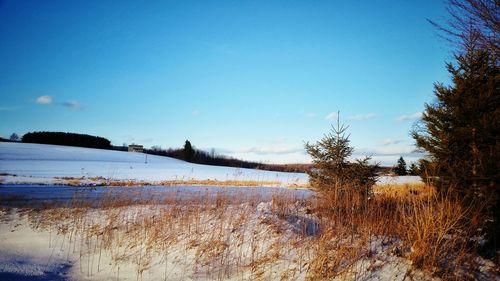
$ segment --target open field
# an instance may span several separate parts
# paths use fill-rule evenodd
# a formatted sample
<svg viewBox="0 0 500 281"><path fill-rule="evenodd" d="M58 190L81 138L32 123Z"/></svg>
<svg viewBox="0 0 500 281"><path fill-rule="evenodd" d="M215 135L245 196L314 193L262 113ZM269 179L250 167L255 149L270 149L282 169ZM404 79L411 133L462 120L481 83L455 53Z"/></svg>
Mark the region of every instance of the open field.
<svg viewBox="0 0 500 281"><path fill-rule="evenodd" d="M136 185L153 184L157 185L188 184L216 184L243 185L242 183L250 185L265 185L298 186L307 185L307 175L300 173L287 173L248 169L202 165L190 163L172 158L136 153L53 145L14 143L0 142L0 179L5 183L59 184L82 185Z"/></svg>
<svg viewBox="0 0 500 281"><path fill-rule="evenodd" d="M8 201L20 198L2 198L0 233L0 277L49 277L56 280L437 280L441 279L460 280L468 279L499 280L494 264L469 254L470 245L462 239L467 231L457 224L464 211L454 202L440 202L417 197L396 200L386 197L375 197L360 205L362 198L305 197L293 190L275 189L273 194L261 193L254 189L212 192L212 196L185 196L177 190L165 189L162 198L155 196L132 196L128 193L109 193L90 201L80 192L68 200L22 207L9 207Z"/></svg>
<svg viewBox="0 0 500 281"><path fill-rule="evenodd" d="M51 145L0 142L0 183L9 184L53 184L83 186L101 185L120 186L143 185L207 185L230 186L268 186L291 187L308 187L308 176L303 173L289 173L194 164L167 157L148 155L146 164L146 155L141 153L134 153L75 147ZM414 183L420 181L419 177L381 177L378 183L383 184Z"/></svg>
<svg viewBox="0 0 500 281"><path fill-rule="evenodd" d="M307 175L196 165L169 158L148 156L148 164L143 162L143 154L46 145L0 143L0 169L2 182L0 191L0 280L81 280L479 280L499 280L498 269L494 264L477 256L474 250L481 237L474 237L461 221L473 210L465 209L457 202L437 199L434 189L421 183L414 177L382 177L378 182L369 198L359 197L356 192L320 194L300 187L307 187ZM24 180L30 185L20 185Z"/></svg>

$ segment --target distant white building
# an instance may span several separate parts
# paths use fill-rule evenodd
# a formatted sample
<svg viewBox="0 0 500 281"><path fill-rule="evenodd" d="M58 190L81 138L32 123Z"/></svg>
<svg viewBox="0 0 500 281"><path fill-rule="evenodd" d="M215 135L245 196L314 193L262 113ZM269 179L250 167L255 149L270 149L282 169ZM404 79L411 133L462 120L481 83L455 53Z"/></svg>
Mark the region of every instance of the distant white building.
<svg viewBox="0 0 500 281"><path fill-rule="evenodd" d="M133 144L128 146L128 152L143 152L144 149L142 145L139 145Z"/></svg>

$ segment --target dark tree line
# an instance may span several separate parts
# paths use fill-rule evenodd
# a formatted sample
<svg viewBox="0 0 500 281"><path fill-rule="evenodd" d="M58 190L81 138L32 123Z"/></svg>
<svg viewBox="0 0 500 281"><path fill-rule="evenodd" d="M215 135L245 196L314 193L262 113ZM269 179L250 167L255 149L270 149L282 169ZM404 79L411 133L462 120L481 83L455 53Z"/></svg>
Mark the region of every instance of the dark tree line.
<svg viewBox="0 0 500 281"><path fill-rule="evenodd" d="M162 149L158 146L154 146L150 149L145 149L144 152L149 154L170 157L193 163L211 165L232 167L256 169L285 172L299 172L303 173L310 169L312 165L304 164L266 164L258 162L246 161L222 155L215 154L215 151L208 152L194 148L189 141L186 141L183 148L173 149ZM120 151L128 151L128 147L124 144L123 146L112 146L109 140L105 138L83 134L56 132L32 132L24 135L20 140L25 143L34 143L73 146L93 148L108 149ZM0 138L0 141L9 142L15 139L14 134L8 139L4 139Z"/></svg>
<svg viewBox="0 0 500 281"><path fill-rule="evenodd" d="M194 148L190 142L187 139L183 148L179 148L175 149L171 148L166 149L162 149L158 147L153 147L150 149L145 149L144 152L154 155L170 157L186 161L191 163L211 165L225 166L245 168L255 168L261 163L245 161L225 156L218 155Z"/></svg>
<svg viewBox="0 0 500 281"><path fill-rule="evenodd" d="M31 132L26 134L22 137L21 141L25 143L31 143L48 144L61 145L83 147L94 148L107 149L111 149L111 142L107 139L101 137L82 134L59 132Z"/></svg>
<svg viewBox="0 0 500 281"><path fill-rule="evenodd" d="M146 153L154 155L170 157L189 162L199 164L232 167L255 169L286 172L306 172L310 167L310 165L302 164L265 164L257 162L247 161L242 160L222 155L218 155L214 151L209 152L195 148L187 139L183 148L171 149L173 148L163 149L154 146L150 149L145 149Z"/></svg>

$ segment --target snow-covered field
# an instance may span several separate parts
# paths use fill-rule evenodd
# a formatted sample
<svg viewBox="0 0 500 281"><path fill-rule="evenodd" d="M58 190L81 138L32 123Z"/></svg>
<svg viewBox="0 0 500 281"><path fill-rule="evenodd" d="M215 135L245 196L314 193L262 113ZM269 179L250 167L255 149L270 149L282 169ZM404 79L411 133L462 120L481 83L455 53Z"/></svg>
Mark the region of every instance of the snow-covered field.
<svg viewBox="0 0 500 281"><path fill-rule="evenodd" d="M12 209L1 211L0 234L0 280L92 280L317 280L314 274L322 274L312 263L322 263L322 258L314 258L321 248L318 236L318 218L309 212L307 206L291 197L282 201L256 202L251 200L240 203L221 202L218 206L197 201L187 206L182 206L173 201L165 205L137 205L101 209L85 208L50 208L39 210ZM360 253L363 257L334 280L403 280L410 271L414 280L438 280L423 272L413 269L409 261L394 254L393 249L400 244L398 240L373 237ZM348 239L341 243L349 247L352 242ZM371 255L367 256L367 250L371 248Z"/></svg>
<svg viewBox="0 0 500 281"><path fill-rule="evenodd" d="M0 142L0 179L6 184L26 183L45 184L63 183L60 178L82 178L81 183L92 183L92 178L104 178L108 180L129 180L146 182L152 184L162 181L180 181L203 180L228 181L244 181L278 185L283 186L305 186L308 181L308 176L303 173L286 173L249 169L213 166L194 164L172 158L148 155L146 160L146 154L86 148L52 145L16 143ZM390 183L414 183L420 181L419 177L380 177L378 184Z"/></svg>
<svg viewBox="0 0 500 281"><path fill-rule="evenodd" d="M0 173L4 174L3 183L33 183L46 184L57 183L57 178L65 177L78 178L83 177L87 179L98 177L114 180L125 180L144 181L150 183L176 180L180 181L201 180L234 181L273 182L283 186L300 185L307 183L307 175L302 173L287 173L238 168L224 167L194 164L172 158L149 155L142 153L136 153L53 145L16 143L0 142Z"/></svg>
<svg viewBox="0 0 500 281"><path fill-rule="evenodd" d="M349 223L339 224L310 210L316 205L314 200L303 200L291 194L279 196L270 201L261 201L257 193L242 200L226 197L224 193L210 201L200 197L191 201L178 200L174 190L170 199L160 204L140 204L122 205L119 198L113 197L112 201L103 201L101 207L95 208L84 205L49 206L34 208L4 208L0 203L0 280L225 280L368 280L373 281L396 280L440 280L430 272L417 269L408 258L411 249L400 238L391 236L384 227L378 227L376 221L369 232L354 232ZM467 277L478 280L499 280L495 265L490 261L477 258L478 267L475 272L469 272ZM328 231L330 226L339 231ZM280 189L296 192L301 190Z"/></svg>
<svg viewBox="0 0 500 281"><path fill-rule="evenodd" d="M307 175L299 173L284 173L193 164L170 158L149 155L146 163L145 154L39 144L0 143L0 199L0 280L326 280L321 276L333 276L327 280L438 280L432 273L415 268L409 258L412 253L412 242L404 241L406 234L394 236L394 223L398 224L401 220L393 218L394 210L381 217L367 209L356 221L361 224L359 230L346 220L345 214L337 212L325 213L325 206L332 208L311 190L265 187L256 188L181 186L172 187L154 186L123 188L99 187L94 188L55 186L63 178L78 178L80 184L91 184L94 178L105 178L111 180L130 180L151 184L167 180L180 180L252 181L279 186L298 186L307 184ZM467 275L479 280L499 280L498 270L492 262L477 257L478 267ZM378 184L419 182L417 177L381 177ZM33 202L44 198L49 200L39 205ZM18 191L32 195L23 198ZM357 215L350 206L351 216Z"/></svg>

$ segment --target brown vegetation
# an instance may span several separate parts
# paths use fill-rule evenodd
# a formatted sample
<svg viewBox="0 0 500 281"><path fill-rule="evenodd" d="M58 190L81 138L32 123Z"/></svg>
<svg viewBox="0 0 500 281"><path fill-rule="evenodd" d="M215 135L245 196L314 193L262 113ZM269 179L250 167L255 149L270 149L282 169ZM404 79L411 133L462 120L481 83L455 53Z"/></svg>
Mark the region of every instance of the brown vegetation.
<svg viewBox="0 0 500 281"><path fill-rule="evenodd" d="M174 191L159 203L153 200L154 196L130 196L104 195L94 207L76 196L70 205L45 204L42 208L17 210L18 220L27 219L34 229L53 232L60 238L51 242L51 246L66 249L68 256L76 254L78 258L77 266L83 276L96 278L110 262L117 277L130 273L131 264L138 279L143 279L145 272L162 270L162 279L184 279L194 275L202 279L265 280L329 280L333 278L348 280L360 280L395 265L404 274L416 280L425 280L434 275L447 280L476 279L475 244L471 224L462 221L476 210L463 208L458 202L428 194L423 197L425 186L418 195L408 191L405 195L381 194L368 198L353 192L331 192L307 199L301 199L287 193L275 195L271 202L264 202L258 193L233 195L221 192L209 198L201 197L184 198Z"/></svg>

